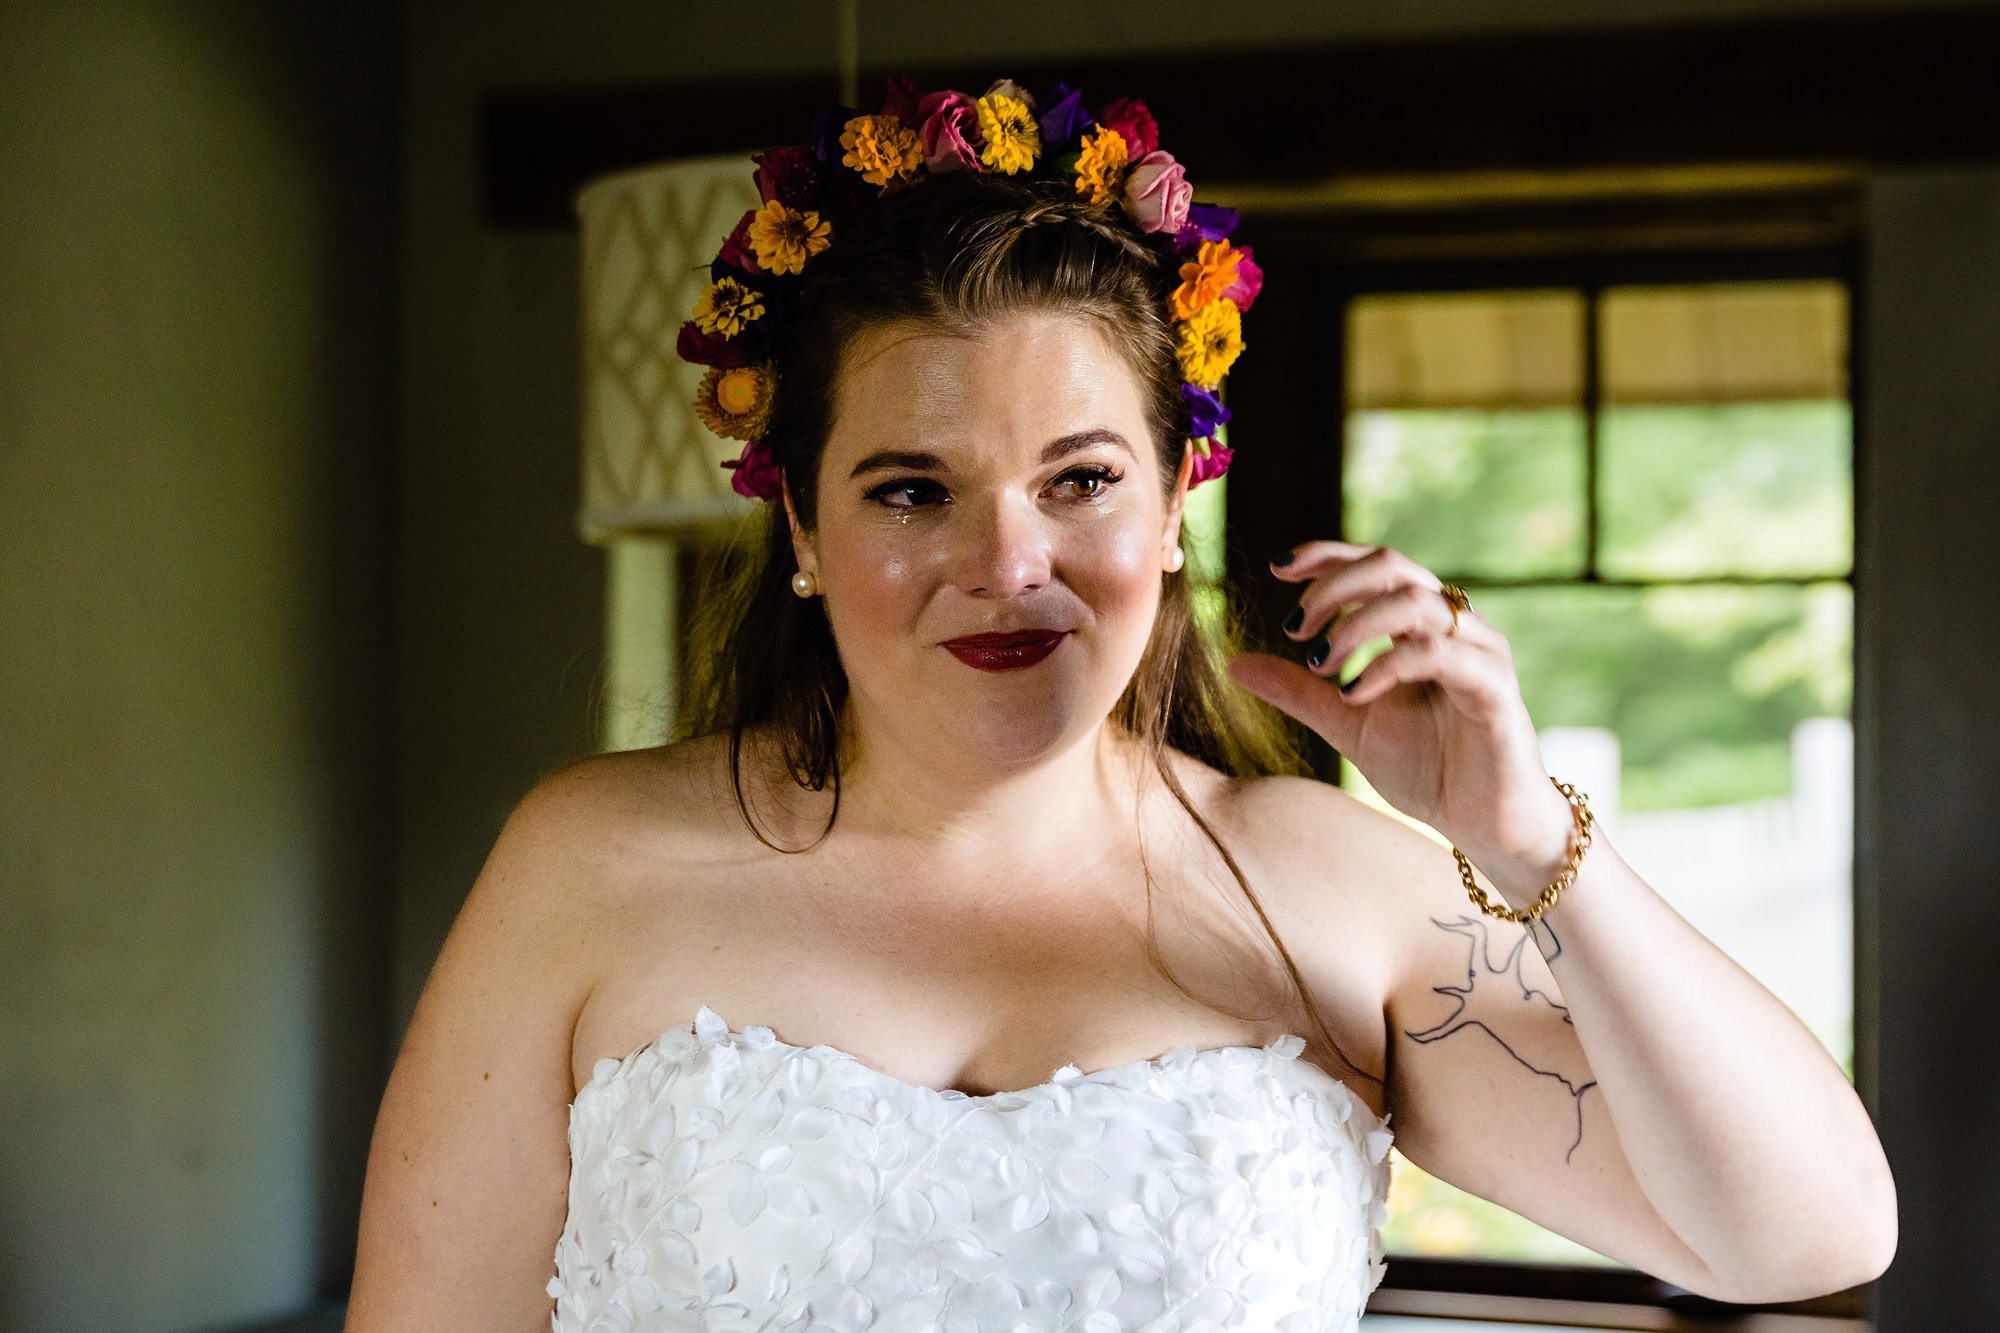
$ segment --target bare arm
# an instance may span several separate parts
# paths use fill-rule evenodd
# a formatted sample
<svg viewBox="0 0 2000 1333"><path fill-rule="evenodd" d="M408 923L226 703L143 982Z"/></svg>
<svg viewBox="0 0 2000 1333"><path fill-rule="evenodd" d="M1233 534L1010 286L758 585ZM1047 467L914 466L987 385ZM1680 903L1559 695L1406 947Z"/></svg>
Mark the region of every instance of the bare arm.
<svg viewBox="0 0 2000 1333"><path fill-rule="evenodd" d="M423 993L384 1097L369 1157L356 1273L347 1324L350 1333L453 1329L539 1333L549 1327L554 1249L566 1216L571 1033L589 983L581 966L590 870L587 770L572 769L545 782L513 816L475 884Z"/></svg>
<svg viewBox="0 0 2000 1333"><path fill-rule="evenodd" d="M1896 1232L1893 1183L1869 1120L1835 1063L1785 1007L1681 919L1600 838L1571 889L1531 932L1483 917L1466 901L1448 853L1382 819L1374 836L1400 917L1386 1011L1393 1040L1389 1095L1404 1152L1440 1176L1691 1290L1734 1301L1798 1298L1871 1280L1889 1263ZM1232 668L1240 682L1313 727L1357 764L1389 801L1453 838L1516 908L1525 907L1566 861L1570 811L1548 783L1503 636L1471 615L1454 632L1435 578L1390 550L1313 542L1281 576L1308 583L1299 638L1329 636L1319 673L1272 657L1244 657ZM1386 634L1394 643L1344 694L1327 679L1362 642Z"/></svg>

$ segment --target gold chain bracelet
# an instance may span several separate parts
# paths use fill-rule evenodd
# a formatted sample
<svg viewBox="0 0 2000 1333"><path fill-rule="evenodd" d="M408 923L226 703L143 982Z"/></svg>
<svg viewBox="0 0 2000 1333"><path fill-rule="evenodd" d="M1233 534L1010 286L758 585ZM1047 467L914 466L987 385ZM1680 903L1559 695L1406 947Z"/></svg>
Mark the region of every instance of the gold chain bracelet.
<svg viewBox="0 0 2000 1333"><path fill-rule="evenodd" d="M1553 882L1544 887L1535 903L1523 911L1516 911L1504 905L1496 905L1476 882L1472 865L1454 844L1452 850L1462 881L1470 899L1484 915L1508 922L1525 925L1533 922L1549 909L1575 880L1585 855L1593 841L1594 817L1587 803L1587 796L1573 786L1551 777L1550 781L1570 804L1574 813L1575 829L1566 866Z"/></svg>

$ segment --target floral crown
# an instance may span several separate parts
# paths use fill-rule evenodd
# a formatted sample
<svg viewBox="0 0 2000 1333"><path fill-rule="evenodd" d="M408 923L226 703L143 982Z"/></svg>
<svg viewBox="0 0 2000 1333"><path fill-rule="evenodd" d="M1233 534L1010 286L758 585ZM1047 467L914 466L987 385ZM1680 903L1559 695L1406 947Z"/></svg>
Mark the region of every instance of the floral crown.
<svg viewBox="0 0 2000 1333"><path fill-rule="evenodd" d="M1221 381L1243 349L1240 318L1261 290L1263 276L1248 247L1231 243L1239 215L1223 206L1195 204L1182 166L1158 145L1158 128L1142 100L1120 99L1091 114L1078 92L1060 84L1042 100L1010 80L1001 80L978 97L952 90L920 95L909 79L892 79L880 114L864 115L839 106L814 119L808 146L776 149L752 157L762 206L743 215L710 267L711 282L677 337L681 358L708 367L694 401L698 416L717 436L747 442L740 458L727 463L736 492L773 501L781 494L781 471L763 442L776 385L771 341L811 262L833 245L835 229L887 194L945 173L964 171L1067 182L1093 205L1117 204L1157 249L1183 261L1167 304L1195 450L1190 486L1224 473L1232 455L1216 436L1231 414L1216 395Z"/></svg>

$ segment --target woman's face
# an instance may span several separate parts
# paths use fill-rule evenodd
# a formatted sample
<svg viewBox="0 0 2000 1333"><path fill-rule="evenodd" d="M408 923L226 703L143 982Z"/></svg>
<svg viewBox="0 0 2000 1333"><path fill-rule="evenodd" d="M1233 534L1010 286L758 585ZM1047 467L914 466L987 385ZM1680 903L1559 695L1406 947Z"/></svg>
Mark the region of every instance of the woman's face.
<svg viewBox="0 0 2000 1333"><path fill-rule="evenodd" d="M846 352L818 483L816 531L793 530L800 567L817 576L846 673L863 746L960 750L967 759L1004 765L1028 763L1083 739L1105 718L1137 668L1155 620L1165 559L1178 541L1183 483L1165 494L1138 380L1091 319L1028 313L1006 318L976 336L954 336L908 324L869 329Z"/></svg>

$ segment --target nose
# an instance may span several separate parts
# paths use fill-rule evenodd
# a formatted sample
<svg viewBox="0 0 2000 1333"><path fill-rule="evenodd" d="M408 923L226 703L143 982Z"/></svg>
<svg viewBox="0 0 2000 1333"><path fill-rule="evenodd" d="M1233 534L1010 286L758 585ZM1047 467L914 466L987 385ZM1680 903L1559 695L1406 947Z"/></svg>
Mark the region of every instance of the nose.
<svg viewBox="0 0 2000 1333"><path fill-rule="evenodd" d="M956 582L965 595L982 598L1010 598L1044 587L1050 581L1052 536L1044 519L1024 497L1001 495L961 507Z"/></svg>

